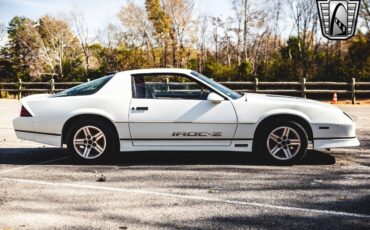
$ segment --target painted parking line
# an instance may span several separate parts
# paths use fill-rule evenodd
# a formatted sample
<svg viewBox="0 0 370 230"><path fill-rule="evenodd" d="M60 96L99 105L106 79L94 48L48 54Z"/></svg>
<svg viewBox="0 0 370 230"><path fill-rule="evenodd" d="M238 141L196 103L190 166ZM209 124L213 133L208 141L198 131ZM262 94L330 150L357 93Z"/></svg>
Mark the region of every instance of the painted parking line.
<svg viewBox="0 0 370 230"><path fill-rule="evenodd" d="M86 185L74 183L65 183L51 182L39 180L18 179L14 178L0 178L0 180L10 181L15 182L21 183L36 184L40 185L62 187L69 188L82 189L95 190L115 192L134 193L139 194L159 196L173 198L177 198L191 200L203 201L208 202L221 203L235 205L250 206L254 207L274 209L278 210L293 211L331 215L348 217L365 218L370 219L370 215L356 213L336 211L332 210L313 209L309 208L302 208L286 206L278 205L273 205L265 203L251 202L232 200L202 196L183 195L172 193L149 191L145 190L131 189L121 188L102 186Z"/></svg>
<svg viewBox="0 0 370 230"><path fill-rule="evenodd" d="M10 169L0 171L0 174L4 174L6 173L15 171L24 169L29 168L34 166L39 165L55 162L63 160L70 158L68 155L67 157L63 157L50 160L39 162L34 163L29 165L23 166L18 167Z"/></svg>

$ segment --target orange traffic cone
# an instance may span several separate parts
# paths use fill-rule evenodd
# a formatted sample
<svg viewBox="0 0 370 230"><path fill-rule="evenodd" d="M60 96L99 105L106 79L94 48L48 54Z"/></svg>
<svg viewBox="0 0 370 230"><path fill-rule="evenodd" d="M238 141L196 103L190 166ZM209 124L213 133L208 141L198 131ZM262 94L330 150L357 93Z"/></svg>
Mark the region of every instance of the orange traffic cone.
<svg viewBox="0 0 370 230"><path fill-rule="evenodd" d="M337 94L338 93L334 92L332 102L332 104L336 104L337 102Z"/></svg>

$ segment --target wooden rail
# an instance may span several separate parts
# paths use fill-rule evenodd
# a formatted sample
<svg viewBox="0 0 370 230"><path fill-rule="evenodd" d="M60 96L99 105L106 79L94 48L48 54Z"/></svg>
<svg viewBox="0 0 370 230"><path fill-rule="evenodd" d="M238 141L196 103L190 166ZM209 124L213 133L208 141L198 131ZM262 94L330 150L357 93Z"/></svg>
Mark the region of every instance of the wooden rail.
<svg viewBox="0 0 370 230"><path fill-rule="evenodd" d="M307 82L305 77L299 82L261 82L256 77L254 82L220 82L224 85L234 88L237 86L248 87L253 87L248 89L234 89L235 91L240 92L250 92L269 93L273 94L277 93L284 94L290 94L294 93L299 95L304 98L309 94L331 94L335 93L340 94L351 94L352 105L356 103L356 94L370 94L370 82L356 82L356 78L352 78L352 82ZM260 89L260 86L267 86L271 87L273 86L294 87L294 89ZM311 86L318 87L324 87L330 89L312 89ZM366 87L366 89L356 89L356 87ZM336 89L339 87L345 87L348 89ZM311 89L307 89L308 86Z"/></svg>
<svg viewBox="0 0 370 230"><path fill-rule="evenodd" d="M252 92L276 94L298 94L305 99L308 94L331 94L335 93L340 94L350 94L353 105L356 103L356 94L370 94L370 82L356 82L354 77L351 82L307 82L304 77L301 81L293 82L262 82L256 77L254 81L244 82L220 82L220 83L233 89L238 92ZM9 93L13 93L17 95L18 99L22 98L22 93L56 93L62 91L67 88L81 84L82 82L55 82L53 79L49 82L24 82L20 80L18 82L6 83L0 83L0 91ZM170 86L177 86L185 83L166 83ZM356 87L362 87L365 89L356 89ZM192 85L192 83L187 83L188 87ZM319 87L324 87L327 89L319 89ZM338 87L342 87L339 90Z"/></svg>

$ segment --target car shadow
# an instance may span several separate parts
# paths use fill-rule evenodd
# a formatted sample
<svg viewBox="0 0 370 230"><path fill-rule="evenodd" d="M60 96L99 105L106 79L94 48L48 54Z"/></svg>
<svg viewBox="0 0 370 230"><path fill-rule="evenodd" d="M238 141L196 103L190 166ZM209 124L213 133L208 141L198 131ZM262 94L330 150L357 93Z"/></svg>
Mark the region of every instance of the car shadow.
<svg viewBox="0 0 370 230"><path fill-rule="evenodd" d="M261 155L257 153L231 152L209 152L187 151L154 151L132 152L122 152L103 161L93 162L82 162L72 157L68 157L69 155L65 149L55 148L0 148L0 164L26 165L31 164L73 165L84 165L88 164L93 165L152 165L258 165L265 166L278 165L267 161L259 156ZM309 150L305 158L295 165L331 165L336 163L335 157L326 152L313 150ZM59 158L64 158L57 161L52 161Z"/></svg>

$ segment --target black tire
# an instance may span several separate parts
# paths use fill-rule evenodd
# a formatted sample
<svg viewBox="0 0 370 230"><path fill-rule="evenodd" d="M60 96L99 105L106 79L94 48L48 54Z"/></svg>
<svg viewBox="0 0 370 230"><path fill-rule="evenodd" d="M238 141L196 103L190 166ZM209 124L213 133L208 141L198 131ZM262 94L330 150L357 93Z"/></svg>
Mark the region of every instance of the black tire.
<svg viewBox="0 0 370 230"><path fill-rule="evenodd" d="M116 152L118 151L118 137L112 131L112 126L103 120L88 118L86 119L81 119L73 124L68 132L67 137L67 147L69 152L78 160L86 162L93 162L97 161L106 160ZM89 129L88 133L85 132Z"/></svg>
<svg viewBox="0 0 370 230"><path fill-rule="evenodd" d="M304 158L307 152L308 141L308 137L306 132L304 128L299 124L295 122L283 120L277 120L264 125L259 133L257 138L255 147L257 154L262 154L264 157L264 159L277 164L291 164L295 163ZM284 135L288 132L288 136Z"/></svg>

